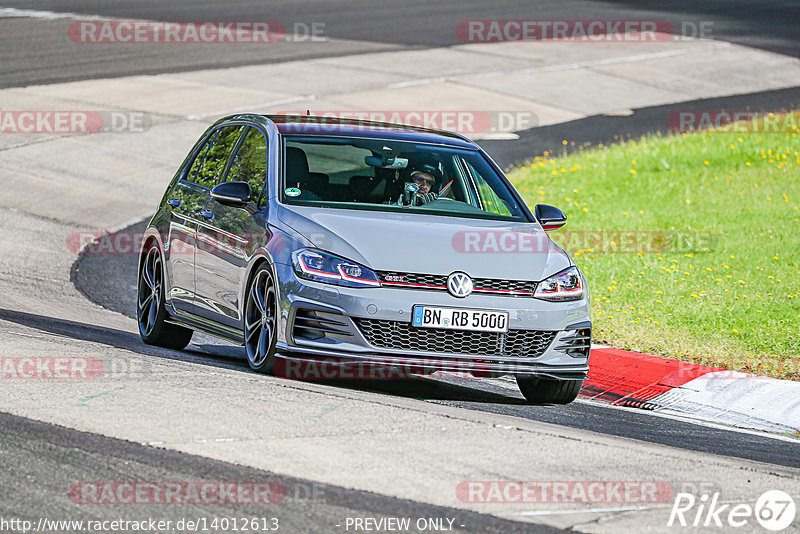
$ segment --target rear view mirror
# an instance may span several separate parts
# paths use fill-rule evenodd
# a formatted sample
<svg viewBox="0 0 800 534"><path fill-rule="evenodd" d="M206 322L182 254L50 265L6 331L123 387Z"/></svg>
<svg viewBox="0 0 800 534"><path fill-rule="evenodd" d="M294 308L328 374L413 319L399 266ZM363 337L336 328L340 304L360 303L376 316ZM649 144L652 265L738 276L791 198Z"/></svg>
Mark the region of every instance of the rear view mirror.
<svg viewBox="0 0 800 534"><path fill-rule="evenodd" d="M250 202L252 194L249 184L245 182L225 182L214 187L211 192L211 197L221 204L236 207L242 207L246 205Z"/></svg>
<svg viewBox="0 0 800 534"><path fill-rule="evenodd" d="M366 164L373 167L385 168L402 169L408 167L408 159L399 157L372 156L368 156L364 158Z"/></svg>
<svg viewBox="0 0 800 534"><path fill-rule="evenodd" d="M567 218L564 212L554 206L543 204L537 204L535 207L535 216L542 226L544 230L553 230L562 227L566 222Z"/></svg>

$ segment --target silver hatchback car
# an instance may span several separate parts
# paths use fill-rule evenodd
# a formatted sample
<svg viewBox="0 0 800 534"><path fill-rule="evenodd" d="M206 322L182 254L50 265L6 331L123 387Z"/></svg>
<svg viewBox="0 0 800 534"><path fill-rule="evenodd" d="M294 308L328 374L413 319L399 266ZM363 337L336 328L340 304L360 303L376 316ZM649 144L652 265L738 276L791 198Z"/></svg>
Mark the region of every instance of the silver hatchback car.
<svg viewBox="0 0 800 534"><path fill-rule="evenodd" d="M277 362L321 362L341 368L364 365L413 369L416 374L446 371L482 376L514 375L528 402L567 404L576 398L588 371L591 333L589 294L585 279L569 255L549 238L546 231L563 226L567 217L555 207L539 204L532 212L495 163L474 142L454 133L391 124L302 116L269 116L246 114L221 118L202 135L177 171L145 233L139 261L138 322L144 343L176 348L186 347L195 329L244 345L251 368L261 372L272 372Z"/></svg>

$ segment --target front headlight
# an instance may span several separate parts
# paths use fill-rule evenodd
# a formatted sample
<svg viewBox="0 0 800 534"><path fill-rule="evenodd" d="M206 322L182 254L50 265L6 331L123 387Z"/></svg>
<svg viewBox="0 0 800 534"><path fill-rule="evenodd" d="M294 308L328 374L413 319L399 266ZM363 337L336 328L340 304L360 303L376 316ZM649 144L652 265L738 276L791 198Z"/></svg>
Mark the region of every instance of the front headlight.
<svg viewBox="0 0 800 534"><path fill-rule="evenodd" d="M557 274L550 277L543 281L538 283L535 292L534 297L551 301L567 301L578 300L582 298L584 294L581 275L577 267L572 266L566 269Z"/></svg>
<svg viewBox="0 0 800 534"><path fill-rule="evenodd" d="M320 282L352 287L377 287L381 286L376 274L368 268L332 254L312 249L299 249L292 254L293 264L296 272L299 277Z"/></svg>

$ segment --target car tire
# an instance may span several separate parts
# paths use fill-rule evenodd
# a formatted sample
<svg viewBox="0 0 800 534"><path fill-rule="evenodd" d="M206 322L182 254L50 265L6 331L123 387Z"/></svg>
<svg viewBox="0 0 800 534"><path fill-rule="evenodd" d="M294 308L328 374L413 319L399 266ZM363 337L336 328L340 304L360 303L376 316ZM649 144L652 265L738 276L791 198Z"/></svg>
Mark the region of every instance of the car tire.
<svg viewBox="0 0 800 534"><path fill-rule="evenodd" d="M275 278L268 264L263 262L255 271L247 287L244 312L244 343L247 354L248 364L254 371L262 373L271 373L276 359L277 328L278 322L278 308L277 293L275 287Z"/></svg>
<svg viewBox="0 0 800 534"><path fill-rule="evenodd" d="M523 377L517 376L516 378L519 389L527 401L532 404L569 404L577 398L583 384L583 380L563 380L549 379L534 377Z"/></svg>
<svg viewBox="0 0 800 534"><path fill-rule="evenodd" d="M180 350L186 347L189 343L193 334L192 330L176 325L167 323L168 316L165 305L165 300L163 268L164 264L162 255L157 244L153 243L143 254L140 264L137 291L137 319L140 335L145 344Z"/></svg>

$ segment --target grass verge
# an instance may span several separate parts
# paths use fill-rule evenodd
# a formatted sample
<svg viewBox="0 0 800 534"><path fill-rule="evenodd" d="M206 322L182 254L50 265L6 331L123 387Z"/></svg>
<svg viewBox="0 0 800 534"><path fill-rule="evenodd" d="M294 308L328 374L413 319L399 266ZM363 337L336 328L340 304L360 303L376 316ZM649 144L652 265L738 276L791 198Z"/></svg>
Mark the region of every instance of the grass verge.
<svg viewBox="0 0 800 534"><path fill-rule="evenodd" d="M569 217L568 225L550 235L571 253L589 281L593 305L594 341L625 349L678 358L691 362L800 381L800 134L800 112L769 118L782 121L778 133L757 121L729 126L729 130L646 137L620 145L583 149L557 157L547 153L508 174L530 205L546 203L561 207Z"/></svg>

